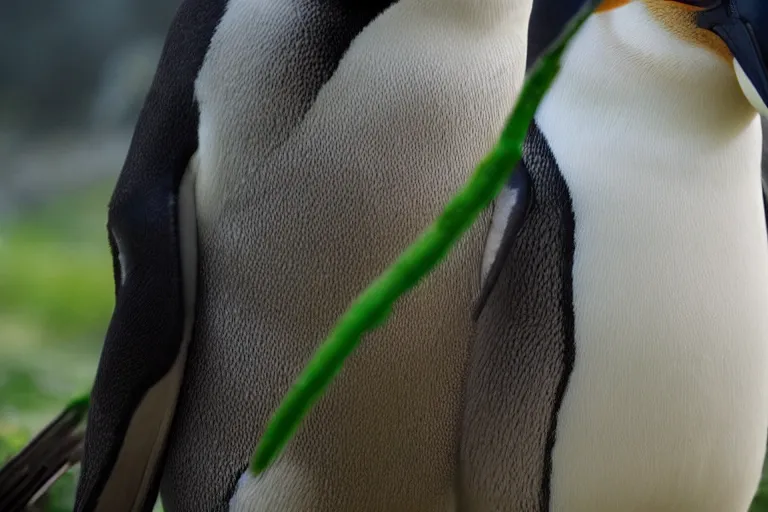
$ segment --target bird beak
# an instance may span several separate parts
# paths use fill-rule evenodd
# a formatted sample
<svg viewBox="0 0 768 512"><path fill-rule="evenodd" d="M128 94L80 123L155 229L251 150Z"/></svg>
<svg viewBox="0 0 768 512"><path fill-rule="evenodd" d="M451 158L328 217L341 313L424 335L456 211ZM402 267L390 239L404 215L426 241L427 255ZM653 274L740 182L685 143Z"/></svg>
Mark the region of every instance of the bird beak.
<svg viewBox="0 0 768 512"><path fill-rule="evenodd" d="M768 117L768 61L768 0L676 0L690 6L698 12L698 24L700 28L712 31L726 43L734 58L734 67L738 81L745 96L756 110L762 115Z"/></svg>

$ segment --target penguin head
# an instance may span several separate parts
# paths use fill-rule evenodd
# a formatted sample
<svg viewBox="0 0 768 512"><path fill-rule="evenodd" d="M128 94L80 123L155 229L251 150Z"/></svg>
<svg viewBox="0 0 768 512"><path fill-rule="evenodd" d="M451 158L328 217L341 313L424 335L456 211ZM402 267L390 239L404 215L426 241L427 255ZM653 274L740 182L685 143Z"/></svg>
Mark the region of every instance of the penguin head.
<svg viewBox="0 0 768 512"><path fill-rule="evenodd" d="M736 80L749 103L762 115L768 117L768 0L639 0L645 3L650 12L669 30L681 38L697 46L707 48L732 64ZM604 0L597 11L606 11L629 3L633 0Z"/></svg>

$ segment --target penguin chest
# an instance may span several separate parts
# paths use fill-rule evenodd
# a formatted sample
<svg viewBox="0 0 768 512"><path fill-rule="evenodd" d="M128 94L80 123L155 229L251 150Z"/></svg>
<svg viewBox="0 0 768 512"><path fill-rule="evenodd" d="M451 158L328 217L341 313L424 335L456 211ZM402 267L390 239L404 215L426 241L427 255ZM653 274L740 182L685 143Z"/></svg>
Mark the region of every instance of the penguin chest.
<svg viewBox="0 0 768 512"><path fill-rule="evenodd" d="M573 288L575 363L559 414L553 458L552 510L650 510L745 511L756 489L762 465L768 428L768 247L760 188L734 184L727 186L678 184L673 180L663 187L647 178L603 183L600 189L582 190L578 184L571 184L575 225L574 241Z"/></svg>

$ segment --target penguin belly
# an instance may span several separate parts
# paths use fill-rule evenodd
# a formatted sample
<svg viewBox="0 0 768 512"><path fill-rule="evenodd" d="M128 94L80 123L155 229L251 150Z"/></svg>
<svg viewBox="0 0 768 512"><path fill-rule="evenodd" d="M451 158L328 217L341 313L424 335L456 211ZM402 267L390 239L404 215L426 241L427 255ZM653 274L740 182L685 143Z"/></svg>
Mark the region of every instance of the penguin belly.
<svg viewBox="0 0 768 512"><path fill-rule="evenodd" d="M514 9L490 22L464 23L457 13L433 12L418 4L402 1L373 21L353 42L305 110L296 106L290 127L260 122L259 115L271 104L254 92L258 78L229 51L216 51L217 38L198 82L201 112L198 217L201 268L195 334L173 432L164 495L171 511L392 512L444 512L455 508L455 475L463 373L472 329L471 305L478 288L484 221L464 239L435 273L396 306L387 324L365 337L362 345L272 467L257 478L242 478L263 428L287 390L344 310L431 222L491 146L523 80L527 9ZM263 27L237 24L232 4L217 33L220 38L233 37L235 24L245 42ZM220 72L228 62L232 75Z"/></svg>
<svg viewBox="0 0 768 512"><path fill-rule="evenodd" d="M268 176L272 169L265 162L289 137L313 103L320 88L329 79L351 40L389 2L380 0L352 9L340 1L321 3L309 0L283 2L230 0L206 51L204 62L196 78L194 91L200 113L198 131L199 146L195 187L197 214L200 289L191 350L169 445L161 487L161 496L166 512L226 510L238 478L245 469L256 441L255 435L242 434L260 426L247 411L252 392L262 396L264 389L252 388L249 379L230 376L232 368L238 374L244 372L241 348L248 353L248 339L260 336L258 328L249 323L242 309L271 310L270 297L259 294L260 270L240 273L249 264L250 250L262 255L270 247L261 240L273 240L279 246L280 226L264 212L281 197L272 190L253 187L253 176ZM264 229L250 239L255 230L241 227L253 216L264 215ZM262 371L258 361L246 360L254 372ZM238 360L236 364L222 354Z"/></svg>
<svg viewBox="0 0 768 512"><path fill-rule="evenodd" d="M558 416L552 460L551 510L576 512L645 511L738 512L747 511L760 478L768 428L768 247L761 195L757 180L737 178L716 190L709 186L671 180L661 187L651 170L613 171L625 180L603 180L600 187L585 188L576 176L589 171L575 167L564 170L575 210L575 246L573 266L574 364Z"/></svg>

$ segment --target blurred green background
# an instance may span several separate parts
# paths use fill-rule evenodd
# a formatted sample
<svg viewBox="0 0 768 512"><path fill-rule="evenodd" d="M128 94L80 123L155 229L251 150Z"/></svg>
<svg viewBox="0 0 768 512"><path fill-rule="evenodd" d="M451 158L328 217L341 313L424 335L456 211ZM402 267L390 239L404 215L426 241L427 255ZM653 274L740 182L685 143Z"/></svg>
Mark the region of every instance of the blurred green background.
<svg viewBox="0 0 768 512"><path fill-rule="evenodd" d="M93 378L103 335L113 304L113 282L111 278L111 260L105 238L105 206L109 193L108 186L98 186L37 209L0 230L0 366L0 459L5 459L22 445L33 434L51 420L72 397L88 389ZM58 507L50 510L71 510L73 478L69 477L57 488Z"/></svg>
<svg viewBox="0 0 768 512"><path fill-rule="evenodd" d="M57 0L26 0L22 2L0 2L0 130L0 464L16 452L74 396L90 388L113 301L112 267L106 236L106 206L129 143L131 131L153 73L165 33L179 0ZM72 510L75 471L59 482L51 493L48 512L63 512ZM752 510L768 512L768 484L764 484Z"/></svg>
<svg viewBox="0 0 768 512"><path fill-rule="evenodd" d="M17 451L73 397L90 389L114 299L111 259L106 236L106 209L113 186L122 165L138 113L153 75L166 31L180 0L25 0L21 2L0 2L0 465ZM72 472L53 489L45 510L58 512L71 511L76 473Z"/></svg>

